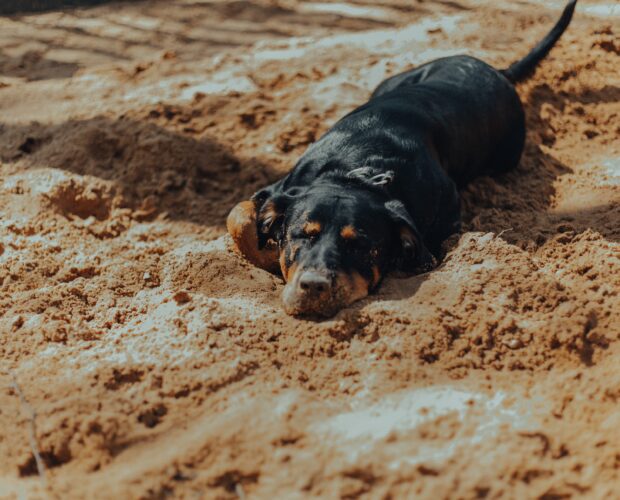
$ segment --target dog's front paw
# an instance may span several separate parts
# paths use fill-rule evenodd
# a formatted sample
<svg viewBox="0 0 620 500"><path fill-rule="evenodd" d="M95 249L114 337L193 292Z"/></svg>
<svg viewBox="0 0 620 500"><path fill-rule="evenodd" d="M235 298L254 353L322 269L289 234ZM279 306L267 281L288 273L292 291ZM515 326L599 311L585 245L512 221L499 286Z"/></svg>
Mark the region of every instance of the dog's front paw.
<svg viewBox="0 0 620 500"><path fill-rule="evenodd" d="M267 247L261 250L259 249L258 242L256 215L256 209L255 205L251 200L241 202L234 207L229 214L227 220L227 229L234 242L235 249L249 261L256 266L273 273L279 273L278 250L274 247Z"/></svg>

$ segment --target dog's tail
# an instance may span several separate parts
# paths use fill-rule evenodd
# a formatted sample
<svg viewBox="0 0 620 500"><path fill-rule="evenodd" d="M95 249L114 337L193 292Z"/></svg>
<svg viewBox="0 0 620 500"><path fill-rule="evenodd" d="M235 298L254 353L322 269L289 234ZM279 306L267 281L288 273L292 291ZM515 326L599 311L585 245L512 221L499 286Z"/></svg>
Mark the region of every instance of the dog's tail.
<svg viewBox="0 0 620 500"><path fill-rule="evenodd" d="M516 83L528 77L539 63L543 60L559 39L570 23L573 15L577 0L570 0L566 6L559 20L550 32L546 36L543 40L538 43L526 57L514 63L508 68L501 71L511 82Z"/></svg>

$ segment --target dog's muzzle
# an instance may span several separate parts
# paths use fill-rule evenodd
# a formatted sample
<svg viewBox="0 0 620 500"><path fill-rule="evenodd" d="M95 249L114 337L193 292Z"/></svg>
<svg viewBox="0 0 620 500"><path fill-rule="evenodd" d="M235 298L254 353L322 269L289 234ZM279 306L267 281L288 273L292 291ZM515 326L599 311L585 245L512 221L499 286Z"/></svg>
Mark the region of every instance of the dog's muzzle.
<svg viewBox="0 0 620 500"><path fill-rule="evenodd" d="M342 271L332 271L317 269L300 269L286 285L283 292L283 302L285 311L290 315L331 317L336 314L339 310L368 295L370 284L357 273L346 273Z"/></svg>
<svg viewBox="0 0 620 500"><path fill-rule="evenodd" d="M344 295L337 285L337 273L312 269L301 269L294 275L292 280L286 285L283 294L284 309L290 315L305 315L332 316L342 307L347 304Z"/></svg>

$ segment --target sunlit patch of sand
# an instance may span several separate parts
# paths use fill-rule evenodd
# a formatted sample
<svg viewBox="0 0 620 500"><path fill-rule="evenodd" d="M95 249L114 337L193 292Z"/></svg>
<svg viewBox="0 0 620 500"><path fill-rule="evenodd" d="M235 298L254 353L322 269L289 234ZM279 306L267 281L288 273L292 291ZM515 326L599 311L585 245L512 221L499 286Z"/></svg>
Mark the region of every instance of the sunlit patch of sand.
<svg viewBox="0 0 620 500"><path fill-rule="evenodd" d="M492 396L447 385L439 385L388 395L371 404L356 400L352 405L353 409L331 417L313 427L313 432L327 440L338 445L341 451L345 450L348 460L354 461L361 455L372 452L374 446L394 436L392 441L407 440L407 436L423 425L446 416L452 416L464 424L452 440L418 446L415 453L404 456L400 455L400 447L390 463L390 467L398 468L403 463L413 464L421 462L447 459L460 448L474 445L479 442L496 437L499 432L507 428L518 429L529 427L536 423L527 402L506 404L510 396L501 390Z"/></svg>

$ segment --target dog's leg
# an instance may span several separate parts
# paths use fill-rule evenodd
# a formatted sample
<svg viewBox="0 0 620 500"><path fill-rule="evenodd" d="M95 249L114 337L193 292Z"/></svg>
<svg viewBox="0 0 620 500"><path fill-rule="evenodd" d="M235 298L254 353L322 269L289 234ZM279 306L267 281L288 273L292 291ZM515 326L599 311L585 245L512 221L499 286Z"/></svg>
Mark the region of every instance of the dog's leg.
<svg viewBox="0 0 620 500"><path fill-rule="evenodd" d="M260 251L258 244L257 226L256 217L256 207L253 201L248 200L239 203L232 209L227 219L227 229L233 240L235 245L235 249L249 261L256 266L275 274L280 272L279 257L277 248L268 246Z"/></svg>

